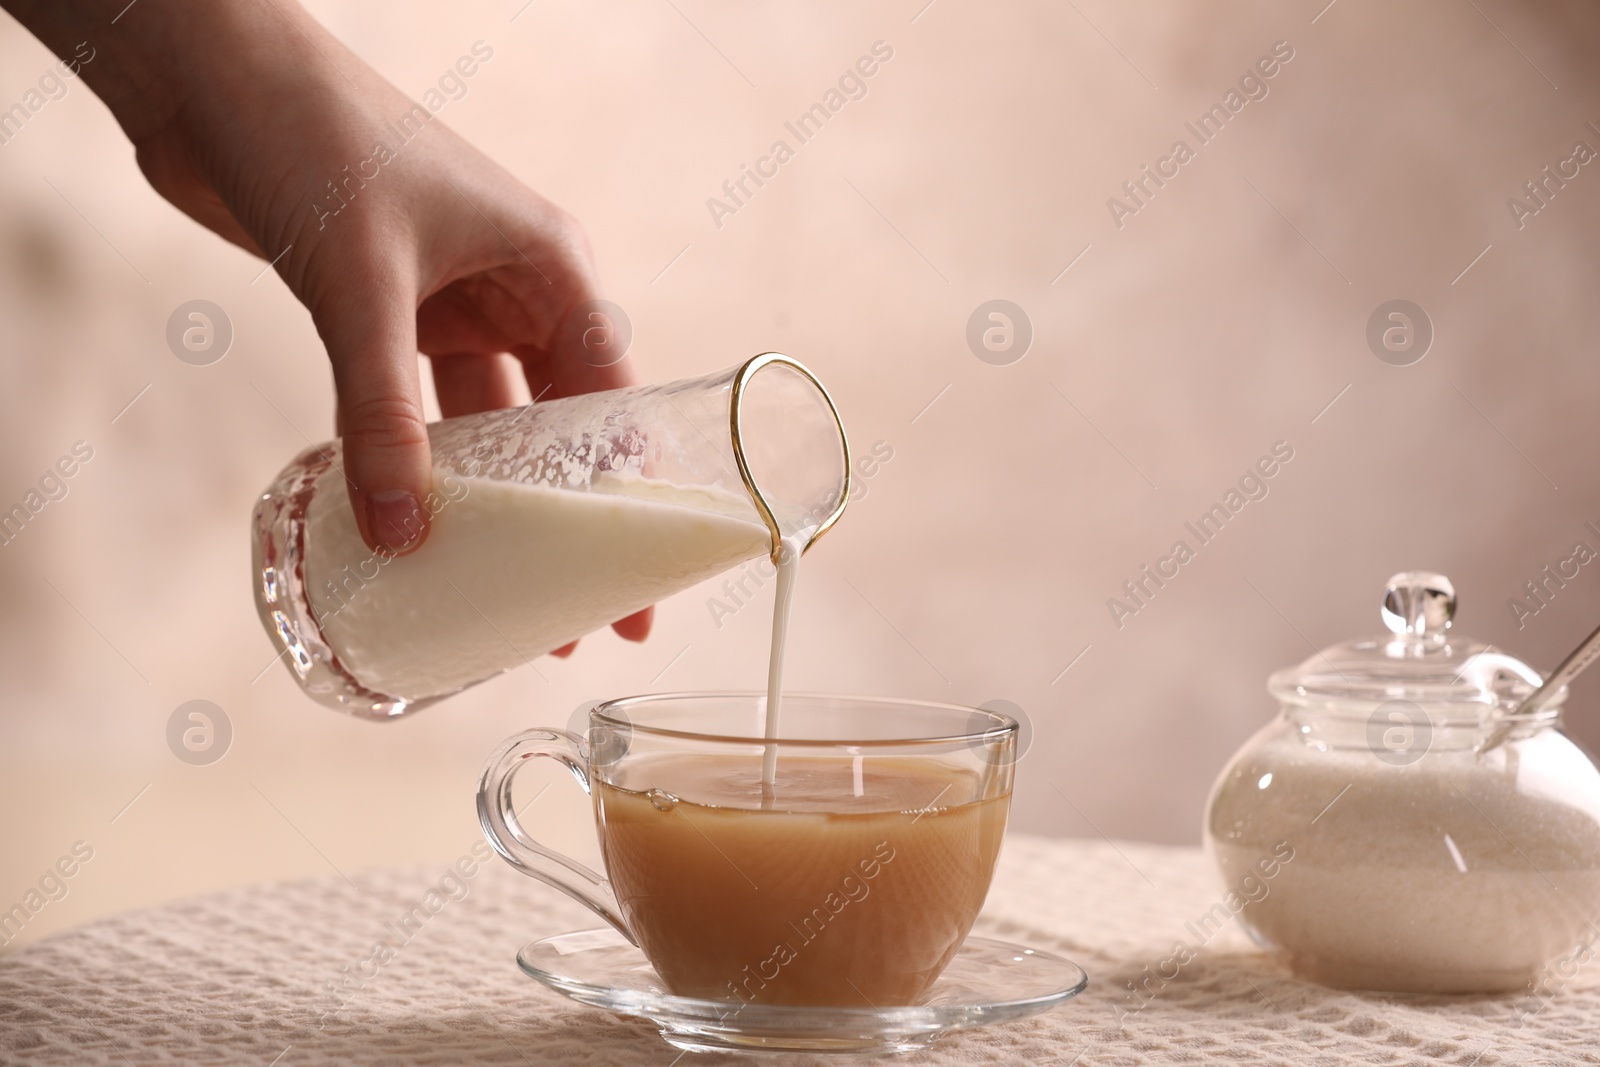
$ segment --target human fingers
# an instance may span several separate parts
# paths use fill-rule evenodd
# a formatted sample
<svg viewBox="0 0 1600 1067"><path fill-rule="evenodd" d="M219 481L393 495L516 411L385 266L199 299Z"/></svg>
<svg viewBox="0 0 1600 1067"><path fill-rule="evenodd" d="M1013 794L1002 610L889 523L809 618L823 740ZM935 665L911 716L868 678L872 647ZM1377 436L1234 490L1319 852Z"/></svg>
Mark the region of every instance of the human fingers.
<svg viewBox="0 0 1600 1067"><path fill-rule="evenodd" d="M430 450L422 408L415 331L415 288L403 271L376 269L346 271L312 304L313 319L327 348L337 387L345 475L351 502L363 540L375 550L384 549L402 556L420 547L428 531L428 514L421 504L431 487Z"/></svg>
<svg viewBox="0 0 1600 1067"><path fill-rule="evenodd" d="M431 358L434 385L441 413L446 418L514 406L516 401L513 366L508 358L499 353L465 353Z"/></svg>
<svg viewBox="0 0 1600 1067"><path fill-rule="evenodd" d="M652 628L654 607L648 606L643 609L613 623L612 628L620 636L627 640L641 642L647 638Z"/></svg>

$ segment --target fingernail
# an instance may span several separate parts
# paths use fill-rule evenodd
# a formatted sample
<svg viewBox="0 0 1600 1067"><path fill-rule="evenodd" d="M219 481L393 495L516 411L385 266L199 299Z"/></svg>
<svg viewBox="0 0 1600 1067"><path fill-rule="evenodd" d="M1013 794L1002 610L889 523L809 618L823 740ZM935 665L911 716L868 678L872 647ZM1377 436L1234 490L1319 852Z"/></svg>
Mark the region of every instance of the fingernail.
<svg viewBox="0 0 1600 1067"><path fill-rule="evenodd" d="M620 636L629 641L641 643L648 638L653 628L654 606L649 606L619 621L615 626Z"/></svg>
<svg viewBox="0 0 1600 1067"><path fill-rule="evenodd" d="M397 554L404 554L419 547L427 529L427 519L414 494L404 490L374 492L368 497L367 512L369 532L379 546Z"/></svg>

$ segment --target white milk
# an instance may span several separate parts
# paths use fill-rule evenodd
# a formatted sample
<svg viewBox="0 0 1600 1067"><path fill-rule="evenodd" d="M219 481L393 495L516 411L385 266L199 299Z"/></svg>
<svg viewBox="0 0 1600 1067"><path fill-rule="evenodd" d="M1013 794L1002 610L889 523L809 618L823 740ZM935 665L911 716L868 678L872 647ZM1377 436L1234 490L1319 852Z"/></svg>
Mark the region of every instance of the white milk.
<svg viewBox="0 0 1600 1067"><path fill-rule="evenodd" d="M412 555L387 560L374 554L362 541L337 471L329 470L311 503L307 518L305 573L309 597L325 639L346 670L371 690L411 700L444 694L543 654L745 560L769 552L770 536L744 499L716 491L597 474L589 492L473 478L459 479L452 499L434 517L426 543Z"/></svg>
<svg viewBox="0 0 1600 1067"><path fill-rule="evenodd" d="M782 539L775 586L774 613L769 661L769 676L764 718L765 737L769 741L778 737L786 643L794 590L804 546L799 536L787 536ZM775 782L777 746L769 744L764 748L762 775L764 801L770 801L771 788Z"/></svg>

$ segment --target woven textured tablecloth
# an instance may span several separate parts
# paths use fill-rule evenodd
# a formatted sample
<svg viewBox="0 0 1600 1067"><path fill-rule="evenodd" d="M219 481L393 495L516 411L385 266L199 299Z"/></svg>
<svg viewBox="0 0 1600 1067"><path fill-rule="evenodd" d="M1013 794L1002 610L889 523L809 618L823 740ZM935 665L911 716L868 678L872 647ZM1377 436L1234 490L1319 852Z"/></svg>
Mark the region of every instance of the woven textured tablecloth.
<svg viewBox="0 0 1600 1067"><path fill-rule="evenodd" d="M0 958L0 1064L158 1064L347 1065L607 1064L669 1067L677 1055L649 1025L569 1003L520 974L515 950L535 937L597 925L592 914L495 860L459 884L400 949L378 967L372 947L439 882L445 870L400 870L245 888L95 922ZM1083 996L1033 1019L952 1035L905 1062L923 1065L1026 1062L1092 1065L1230 1064L1600 1064L1600 968L1585 968L1552 995L1469 998L1388 997L1331 991L1293 979L1229 926L1180 969L1171 964L1173 944L1223 897L1223 888L1199 850L1013 836L1009 840L978 932L1062 952L1088 969L1092 985ZM681 1066L735 1062L735 1057L688 1055ZM822 1062L798 1056L766 1058L768 1063ZM1145 968L1177 975L1169 981L1147 978ZM348 967L373 977L344 980Z"/></svg>

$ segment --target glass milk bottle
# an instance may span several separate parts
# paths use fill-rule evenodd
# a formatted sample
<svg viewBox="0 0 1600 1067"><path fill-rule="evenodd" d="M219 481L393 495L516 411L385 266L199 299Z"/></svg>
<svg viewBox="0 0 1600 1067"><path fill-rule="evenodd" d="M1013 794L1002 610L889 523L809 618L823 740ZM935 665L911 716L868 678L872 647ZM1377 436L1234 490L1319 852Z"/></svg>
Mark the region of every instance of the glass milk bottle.
<svg viewBox="0 0 1600 1067"><path fill-rule="evenodd" d="M385 720L422 707L541 655L715 574L766 553L776 561L780 539L793 536L808 548L841 515L849 493L848 445L836 410L824 387L802 364L778 353L765 353L729 370L663 385L624 388L444 420L430 425L434 488L422 503L432 521L428 538L418 550L400 558L364 545L349 502L338 440L305 450L283 470L260 498L253 519L255 598L265 628L300 686L318 702L360 716Z"/></svg>
<svg viewBox="0 0 1600 1067"><path fill-rule="evenodd" d="M1422 993L1489 993L1536 986L1593 948L1600 924L1600 770L1560 729L1564 693L1530 714L1518 708L1543 679L1521 660L1449 632L1456 602L1452 584L1441 575L1407 571L1391 578L1381 612L1389 633L1337 644L1271 676L1267 687L1282 705L1279 715L1245 744L1212 788L1204 836L1229 893L1191 932L1208 938L1231 917L1303 978L1336 987Z"/></svg>

